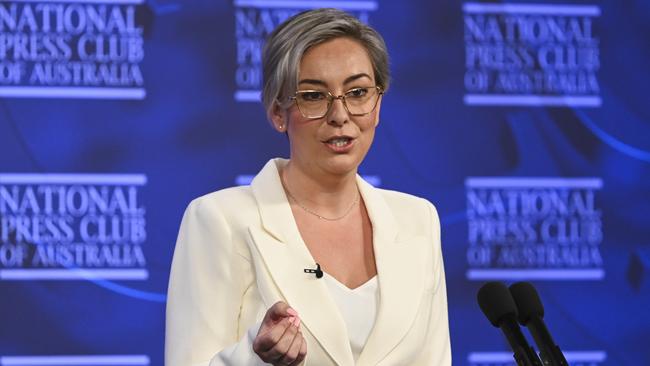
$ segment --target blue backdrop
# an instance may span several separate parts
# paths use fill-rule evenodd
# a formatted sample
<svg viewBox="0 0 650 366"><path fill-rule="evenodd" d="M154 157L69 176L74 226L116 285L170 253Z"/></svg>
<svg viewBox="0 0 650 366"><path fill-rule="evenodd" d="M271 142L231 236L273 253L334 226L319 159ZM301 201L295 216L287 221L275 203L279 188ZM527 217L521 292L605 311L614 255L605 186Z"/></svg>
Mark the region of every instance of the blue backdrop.
<svg viewBox="0 0 650 366"><path fill-rule="evenodd" d="M287 138L269 128L259 101L261 46L266 35L285 18L304 9L323 6L342 7L371 24L385 37L391 57L392 87L385 96L375 142L360 170L373 184L425 197L436 205L441 216L454 365L511 365L506 342L481 314L474 297L479 287L486 280L530 280L537 285L545 305L547 323L572 365L650 365L650 240L650 109L647 98L650 21L650 3L643 1L555 1L463 2L459 1L157 0L10 0L0 2L0 347L0 365L163 365L165 296L171 259L182 213L191 199L221 188L246 183L270 157L288 156Z"/></svg>

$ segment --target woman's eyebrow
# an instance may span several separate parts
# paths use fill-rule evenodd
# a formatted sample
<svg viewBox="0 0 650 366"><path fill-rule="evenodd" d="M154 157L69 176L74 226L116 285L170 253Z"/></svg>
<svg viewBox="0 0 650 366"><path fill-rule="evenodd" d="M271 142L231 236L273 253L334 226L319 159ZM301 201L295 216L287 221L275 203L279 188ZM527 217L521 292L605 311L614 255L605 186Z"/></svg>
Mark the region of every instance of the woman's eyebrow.
<svg viewBox="0 0 650 366"><path fill-rule="evenodd" d="M372 79L367 73L359 73L350 76L345 79L343 83L348 84L352 82L361 78L365 78ZM327 83L321 80L315 79L301 79L298 84L307 84L320 85L326 87L328 86Z"/></svg>
<svg viewBox="0 0 650 366"><path fill-rule="evenodd" d="M303 79L299 81L299 85L304 83L306 84L310 84L321 85L327 87L327 85L324 81L316 79Z"/></svg>
<svg viewBox="0 0 650 366"><path fill-rule="evenodd" d="M372 79L368 74L364 73L360 73L352 75L345 79L344 84L347 84L354 81L359 79L365 77L372 80Z"/></svg>

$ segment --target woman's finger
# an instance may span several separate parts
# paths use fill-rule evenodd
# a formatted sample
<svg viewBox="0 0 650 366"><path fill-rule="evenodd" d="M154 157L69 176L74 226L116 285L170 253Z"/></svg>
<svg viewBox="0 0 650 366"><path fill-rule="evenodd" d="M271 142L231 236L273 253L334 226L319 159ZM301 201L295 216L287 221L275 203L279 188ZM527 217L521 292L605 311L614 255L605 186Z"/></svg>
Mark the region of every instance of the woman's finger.
<svg viewBox="0 0 650 366"><path fill-rule="evenodd" d="M292 316L291 311L288 311L290 307L287 303L282 301L278 301L272 306L268 309L266 314L265 319L267 318L273 321L278 321L285 317L289 317Z"/></svg>
<svg viewBox="0 0 650 366"><path fill-rule="evenodd" d="M298 330L289 349L282 359L283 364L288 365L293 365L298 358L302 344L304 340L301 332Z"/></svg>
<svg viewBox="0 0 650 366"><path fill-rule="evenodd" d="M269 352L282 338L285 332L288 328L292 327L291 322L289 318L284 318L278 323L268 327L266 331L262 333L261 328L253 343L253 349L257 354L261 356ZM265 358L264 361L268 361Z"/></svg>
<svg viewBox="0 0 650 366"><path fill-rule="evenodd" d="M276 343L273 347L266 352L265 357L269 360L271 360L275 363L279 362L289 350L292 343L298 331L297 327L293 325L289 325L284 332L281 337Z"/></svg>
<svg viewBox="0 0 650 366"><path fill-rule="evenodd" d="M291 351L295 354L295 350L291 350L294 340L299 330L300 320L296 311L289 306L286 302L278 301L267 310L257 335L253 343L253 351L265 362L278 363L280 359L287 364L291 363L288 358L284 358L287 353ZM291 356L291 361L296 357Z"/></svg>
<svg viewBox="0 0 650 366"><path fill-rule="evenodd" d="M290 366L297 366L305 359L307 352L307 343L301 333L302 342L300 350L296 359Z"/></svg>

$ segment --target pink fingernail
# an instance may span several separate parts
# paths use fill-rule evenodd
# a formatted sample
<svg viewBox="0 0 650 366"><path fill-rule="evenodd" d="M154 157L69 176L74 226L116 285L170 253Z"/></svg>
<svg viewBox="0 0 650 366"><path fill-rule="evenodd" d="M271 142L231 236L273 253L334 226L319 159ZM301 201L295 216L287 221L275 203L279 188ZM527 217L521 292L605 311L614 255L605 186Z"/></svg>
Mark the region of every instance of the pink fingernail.
<svg viewBox="0 0 650 366"><path fill-rule="evenodd" d="M296 317L294 320L294 325L299 328L300 328L301 321L300 318Z"/></svg>
<svg viewBox="0 0 650 366"><path fill-rule="evenodd" d="M287 311L287 313L291 315L292 316L293 316L297 317L298 315L298 314L294 309L290 308L288 308Z"/></svg>

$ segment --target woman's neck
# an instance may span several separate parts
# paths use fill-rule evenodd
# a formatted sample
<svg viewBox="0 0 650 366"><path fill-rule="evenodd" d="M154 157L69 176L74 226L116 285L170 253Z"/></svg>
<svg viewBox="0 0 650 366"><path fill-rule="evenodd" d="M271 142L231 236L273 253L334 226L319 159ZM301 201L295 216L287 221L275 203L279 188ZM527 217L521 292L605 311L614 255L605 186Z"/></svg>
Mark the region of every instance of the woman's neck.
<svg viewBox="0 0 650 366"><path fill-rule="evenodd" d="M358 199L359 194L356 181L356 172L351 172L345 175L319 174L315 174L307 171L289 161L281 171L280 174L285 188L298 205L317 211L320 215L334 217L338 216L343 211L349 208L351 203Z"/></svg>

